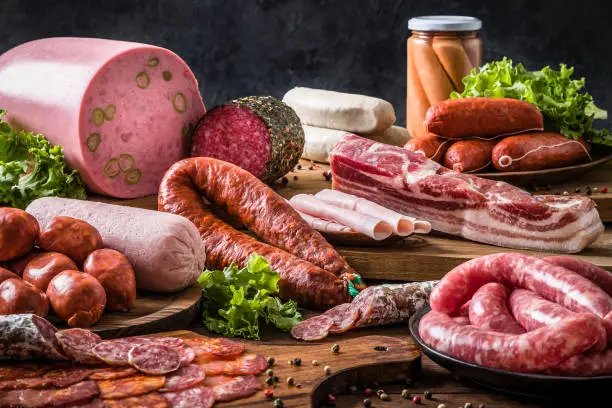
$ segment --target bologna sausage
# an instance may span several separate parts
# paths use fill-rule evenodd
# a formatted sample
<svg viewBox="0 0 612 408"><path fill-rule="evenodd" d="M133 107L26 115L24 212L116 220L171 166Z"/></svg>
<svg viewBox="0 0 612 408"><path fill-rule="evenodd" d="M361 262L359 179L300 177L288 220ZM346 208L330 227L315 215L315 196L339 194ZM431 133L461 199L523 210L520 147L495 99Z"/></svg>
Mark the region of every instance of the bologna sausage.
<svg viewBox="0 0 612 408"><path fill-rule="evenodd" d="M22 275L23 280L30 283L43 291L46 291L49 283L56 275L65 270L76 270L78 269L74 262L66 255L56 252L46 252L48 253L37 254L26 266Z"/></svg>
<svg viewBox="0 0 612 408"><path fill-rule="evenodd" d="M427 134L427 135L409 140L403 147L407 150L422 154L426 157L439 163L441 163L444 156L451 142L439 138L433 134Z"/></svg>
<svg viewBox="0 0 612 408"><path fill-rule="evenodd" d="M472 139L467 140L461 140L454 143L448 148L444 157L444 166L460 173L467 172L473 172L481 170L487 167L491 164L491 156L493 148L496 144L496 140Z"/></svg>
<svg viewBox="0 0 612 408"><path fill-rule="evenodd" d="M469 311L469 319L471 324L482 329L503 333L520 334L526 332L517 322L508 309L507 302L508 290L504 285L493 282L484 285L479 288L471 299Z"/></svg>
<svg viewBox="0 0 612 408"><path fill-rule="evenodd" d="M589 262L570 256L551 256L542 258L543 260L565 268L575 272L584 277L590 280L599 286L610 295L612 296L612 273Z"/></svg>
<svg viewBox="0 0 612 408"><path fill-rule="evenodd" d="M47 296L56 315L66 322L72 327L88 327L96 323L101 316L106 305L106 295L103 287L98 280L88 274L76 270L72 271L63 271L52 279L47 289Z"/></svg>
<svg viewBox="0 0 612 408"><path fill-rule="evenodd" d="M589 349L597 342L601 326L600 319L590 314L578 314L562 320L554 327L544 327L522 334L509 334L485 330L472 326L461 326L451 317L443 313L432 311L422 317L419 326L419 334L426 344L438 351L458 359L488 367L520 372L537 372L551 368L572 357Z"/></svg>
<svg viewBox="0 0 612 408"><path fill-rule="evenodd" d="M4 207L0 209L0 261L5 261L20 257L24 255L31 250L35 243L40 231L39 225L37 221L34 217L22 210L15 208Z"/></svg>
<svg viewBox="0 0 612 408"><path fill-rule="evenodd" d="M111 249L100 249L91 253L86 259L83 268L84 272L93 276L101 283L105 290L107 298L106 309L110 311L129 311L134 305L136 294L136 281L134 271L127 257L118 251Z"/></svg>
<svg viewBox="0 0 612 408"><path fill-rule="evenodd" d="M244 267L251 254L256 253L266 258L272 268L280 274L280 297L297 300L302 306L323 308L346 302L349 298L347 284L339 275L355 272L322 236L308 225L286 201L250 173L232 164L211 158L202 157L182 160L174 164L163 178L159 193L158 204L159 210L180 215L192 221L198 228L206 248L206 267L210 269L220 269L233 263ZM202 200L202 194L216 206L227 208L230 215L237 216L246 227L271 245L264 244L249 236L236 230L207 211Z"/></svg>
<svg viewBox="0 0 612 408"><path fill-rule="evenodd" d="M443 138L453 139L480 138L492 139L497 137L529 131L543 130L543 116L535 105L521 100L502 98L477 97L441 101L428 109L425 120L427 131L435 134Z"/></svg>
<svg viewBox="0 0 612 408"><path fill-rule="evenodd" d="M37 288L32 285L17 278L13 278L4 281L0 286L0 315L17 314L35 314L43 317L47 315L49 311L49 302L46 295Z"/></svg>
<svg viewBox="0 0 612 408"><path fill-rule="evenodd" d="M84 221L70 217L63 216L53 218L41 232L39 245L43 249L52 252L59 252L67 255L79 265L82 265L86 257L93 251L102 247L102 239L100 233L91 225Z"/></svg>
<svg viewBox="0 0 612 408"><path fill-rule="evenodd" d="M579 162L590 159L588 148L584 141L570 139L560 134L551 132L535 132L507 137L498 142L492 150L492 161L496 169L502 172L521 171L529 171L567 166Z"/></svg>

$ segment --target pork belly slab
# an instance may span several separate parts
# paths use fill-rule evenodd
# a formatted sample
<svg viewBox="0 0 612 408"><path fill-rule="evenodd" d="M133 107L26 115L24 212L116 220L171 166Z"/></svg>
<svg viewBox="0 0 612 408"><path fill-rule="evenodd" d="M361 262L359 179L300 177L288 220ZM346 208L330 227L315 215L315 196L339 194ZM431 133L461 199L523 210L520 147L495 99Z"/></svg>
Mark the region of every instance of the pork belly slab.
<svg viewBox="0 0 612 408"><path fill-rule="evenodd" d="M604 229L594 202L589 198L578 196L533 195L507 183L483 179L473 175L456 173L423 156L399 147L379 143L357 136L348 134L336 144L330 156L333 184L333 189L365 198L395 211L430 222L434 230L460 236L475 241L510 248L573 253L580 251L597 239Z"/></svg>

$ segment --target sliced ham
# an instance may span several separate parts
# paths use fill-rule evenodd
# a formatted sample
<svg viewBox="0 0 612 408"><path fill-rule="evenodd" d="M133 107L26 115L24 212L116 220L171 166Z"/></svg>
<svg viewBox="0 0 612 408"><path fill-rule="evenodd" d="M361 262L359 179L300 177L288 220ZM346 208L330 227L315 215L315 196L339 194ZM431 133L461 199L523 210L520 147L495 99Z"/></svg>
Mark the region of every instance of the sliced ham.
<svg viewBox="0 0 612 408"><path fill-rule="evenodd" d="M313 228L319 231L324 232L352 232L351 228L333 221L329 221L309 215L301 211L297 211L308 224Z"/></svg>
<svg viewBox="0 0 612 408"><path fill-rule="evenodd" d="M368 236L376 240L382 240L387 238L393 234L393 226L385 221L354 211L337 207L324 202L311 195L303 194L299 194L294 196L290 199L290 203L295 209L311 216L335 222L349 227L353 230Z"/></svg>

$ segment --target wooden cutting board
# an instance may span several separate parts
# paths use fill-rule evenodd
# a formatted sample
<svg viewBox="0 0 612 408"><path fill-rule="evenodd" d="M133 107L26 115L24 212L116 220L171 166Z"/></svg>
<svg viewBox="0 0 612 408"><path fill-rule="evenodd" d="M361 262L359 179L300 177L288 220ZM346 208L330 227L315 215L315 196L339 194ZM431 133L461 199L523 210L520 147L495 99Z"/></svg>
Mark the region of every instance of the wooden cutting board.
<svg viewBox="0 0 612 408"><path fill-rule="evenodd" d="M333 353L330 348L330 343L333 339L327 339L323 342L297 342L287 337L287 343L233 340L246 343L247 353L261 354L267 357L274 357L275 363L271 368L279 379L273 390L275 398L281 398L286 407L314 407L325 406L329 394L346 393L353 384L361 389L379 384L403 382L408 378L417 379L421 368L421 354L417 344L410 338L406 327L406 336L395 337L372 335L349 339L342 341L336 339L340 349L340 353ZM249 398L216 405L222 407L240 407L269 408L273 403L263 395L263 389ZM201 336L191 331L165 332L157 335L188 338ZM301 366L290 365L286 362L297 357L302 358ZM332 370L330 375L324 375L324 368L327 364ZM293 377L295 385L290 387L287 383L287 377ZM387 349L383 351L374 350L375 345ZM266 375L262 374L258 378L264 383ZM320 362L318 366L311 365L313 360Z"/></svg>

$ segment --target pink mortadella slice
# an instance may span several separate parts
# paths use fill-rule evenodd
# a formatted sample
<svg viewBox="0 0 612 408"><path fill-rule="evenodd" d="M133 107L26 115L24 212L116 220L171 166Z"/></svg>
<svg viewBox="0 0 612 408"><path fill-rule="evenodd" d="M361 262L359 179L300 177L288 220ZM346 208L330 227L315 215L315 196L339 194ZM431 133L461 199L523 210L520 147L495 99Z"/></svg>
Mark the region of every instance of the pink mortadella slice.
<svg viewBox="0 0 612 408"><path fill-rule="evenodd" d="M132 198L156 193L165 171L175 162L185 157L188 151L189 137L196 123L206 112L194 74L181 58L167 49L145 44L92 38L48 38L32 41L15 47L0 56L0 106L7 111L7 120L16 127L42 134L53 144L62 146L69 166L78 169L83 180L92 192L120 198Z"/></svg>
<svg viewBox="0 0 612 408"><path fill-rule="evenodd" d="M412 217L404 215L363 198L335 190L325 189L318 192L314 197L328 204L351 210L383 220L393 226L394 233L400 236L407 236L413 233L428 234L431 230L431 224L427 221L418 220Z"/></svg>
<svg viewBox="0 0 612 408"><path fill-rule="evenodd" d="M350 227L332 221L328 221L323 219L312 216L300 211L297 211L300 216L314 229L318 231L327 232L350 232L352 231Z"/></svg>
<svg viewBox="0 0 612 408"><path fill-rule="evenodd" d="M375 240L382 240L387 238L393 234L393 227L388 223L379 219L350 210L334 206L326 203L318 199L312 195L304 194L299 194L294 196L289 200L291 204L296 210L315 217L335 222L346 226L354 231L359 232Z"/></svg>

